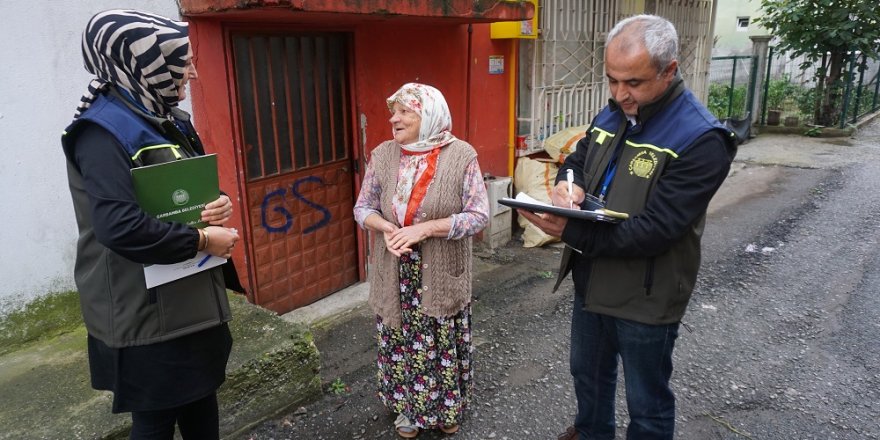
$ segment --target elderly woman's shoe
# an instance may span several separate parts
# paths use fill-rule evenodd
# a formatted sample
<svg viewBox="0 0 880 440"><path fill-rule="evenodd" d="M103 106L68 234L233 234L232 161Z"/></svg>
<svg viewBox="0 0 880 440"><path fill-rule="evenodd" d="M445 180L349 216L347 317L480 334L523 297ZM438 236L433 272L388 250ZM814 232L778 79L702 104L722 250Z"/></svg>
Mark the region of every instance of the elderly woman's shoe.
<svg viewBox="0 0 880 440"><path fill-rule="evenodd" d="M459 431L459 427L458 423L453 425L446 426L442 426L441 425L440 430L446 434L454 434Z"/></svg>
<svg viewBox="0 0 880 440"><path fill-rule="evenodd" d="M415 425L411 423L407 417L400 413L394 423L397 433L400 437L409 439L417 437L419 434L419 428Z"/></svg>

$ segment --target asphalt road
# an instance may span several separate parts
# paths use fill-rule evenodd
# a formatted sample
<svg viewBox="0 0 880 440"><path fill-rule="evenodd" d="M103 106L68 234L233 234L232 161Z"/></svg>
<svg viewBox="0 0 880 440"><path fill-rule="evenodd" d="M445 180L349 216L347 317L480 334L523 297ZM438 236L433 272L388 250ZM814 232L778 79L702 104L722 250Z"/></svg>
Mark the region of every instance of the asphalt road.
<svg viewBox="0 0 880 440"><path fill-rule="evenodd" d="M677 438L687 440L730 439L880 439L880 296L880 256L877 249L880 226L880 122L873 122L851 139L814 139L790 135L763 135L742 147L732 174L712 204L704 239L702 274L691 302L676 347L672 384L678 400ZM575 406L568 366L568 345L572 287L568 280L557 293L550 292L560 253L558 248L523 249L517 240L503 248L479 253L480 274L474 284L475 397L456 440L496 439L553 439L571 423ZM322 375L327 391L323 399L255 427L245 439L395 439L393 416L382 407L375 394L374 318L365 306L331 326L314 330L323 361ZM626 412L622 386L618 394L618 438L625 438ZM422 432L421 439L446 438L438 432Z"/></svg>

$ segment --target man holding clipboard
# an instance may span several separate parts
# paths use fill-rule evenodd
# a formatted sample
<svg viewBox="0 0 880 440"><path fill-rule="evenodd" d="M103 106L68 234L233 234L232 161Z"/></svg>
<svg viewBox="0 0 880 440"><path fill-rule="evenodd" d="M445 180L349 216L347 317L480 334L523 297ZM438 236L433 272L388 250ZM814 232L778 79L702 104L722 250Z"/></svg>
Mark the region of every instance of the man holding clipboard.
<svg viewBox="0 0 880 440"><path fill-rule="evenodd" d="M672 352L682 318L695 284L700 262L700 244L708 203L727 175L735 150L732 134L721 125L685 87L678 73L678 35L671 22L657 16L641 15L622 20L608 34L605 47L605 71L612 97L609 104L595 117L585 137L561 167L552 196L554 206L575 209L610 209L630 216L617 224L519 208L518 212L548 234L560 237L566 245L555 289L570 271L575 285L570 361L578 409L574 422L559 440L615 438L615 393L619 359L626 370L626 395L630 418L626 438L649 439L673 439L676 400L668 384L672 373Z"/></svg>

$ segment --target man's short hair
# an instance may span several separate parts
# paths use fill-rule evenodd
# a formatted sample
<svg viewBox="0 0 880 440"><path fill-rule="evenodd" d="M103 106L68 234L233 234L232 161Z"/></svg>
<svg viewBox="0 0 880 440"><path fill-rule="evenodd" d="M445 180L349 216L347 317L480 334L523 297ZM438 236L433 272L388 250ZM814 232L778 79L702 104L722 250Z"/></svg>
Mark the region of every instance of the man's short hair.
<svg viewBox="0 0 880 440"><path fill-rule="evenodd" d="M627 37L640 37L640 41L647 50L648 54L658 70L658 74L663 72L673 60L677 60L678 54L678 37L676 29L671 22L664 18L654 15L642 14L626 18L617 23L607 35L605 48L609 46L613 39L619 36L623 31L634 32Z"/></svg>

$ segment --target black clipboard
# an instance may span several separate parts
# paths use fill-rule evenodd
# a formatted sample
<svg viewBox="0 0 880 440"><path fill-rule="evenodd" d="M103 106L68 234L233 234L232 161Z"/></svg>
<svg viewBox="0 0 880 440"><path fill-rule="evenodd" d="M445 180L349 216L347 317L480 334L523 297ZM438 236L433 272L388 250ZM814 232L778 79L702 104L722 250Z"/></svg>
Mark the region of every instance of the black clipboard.
<svg viewBox="0 0 880 440"><path fill-rule="evenodd" d="M531 203L506 197L498 200L498 203L515 208L523 209L532 212L544 212L556 215L574 219L612 223L620 223L623 219L593 211L564 208L545 204L541 204Z"/></svg>

